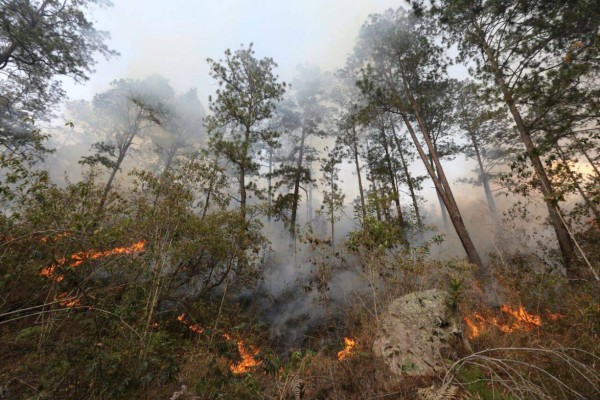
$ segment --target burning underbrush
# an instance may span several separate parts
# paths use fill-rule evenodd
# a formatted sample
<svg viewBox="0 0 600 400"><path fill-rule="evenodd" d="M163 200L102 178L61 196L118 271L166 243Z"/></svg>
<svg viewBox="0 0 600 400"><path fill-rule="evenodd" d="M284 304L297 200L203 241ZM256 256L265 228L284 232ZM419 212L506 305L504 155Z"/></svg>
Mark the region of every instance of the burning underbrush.
<svg viewBox="0 0 600 400"><path fill-rule="evenodd" d="M355 353L357 345L358 344L356 339L344 337L344 349L337 353L337 357L340 361L351 358Z"/></svg>
<svg viewBox="0 0 600 400"><path fill-rule="evenodd" d="M595 355L599 350L595 334L600 329L600 313L593 292L568 292L555 300L538 298L521 289L507 288L507 304L492 309L475 296L477 284L468 278L452 293L452 276L468 276L469 267L460 262L403 261L401 265L372 256L363 264L383 269L365 271L351 264L340 267L341 259L311 256L317 262L302 266L305 279L289 280L294 283L278 292L270 291L271 301L263 301L264 292L221 288L197 297L182 297L180 285L170 289L171 277L151 274L157 245L149 241L125 241L116 246L98 245L92 250L78 251L62 250L65 256L50 263L49 256L31 268L36 283L49 291L30 314L9 314L19 318L10 330L0 330L0 353L17 366L10 372L28 381L54 382L49 392L56 398L173 398L181 400L202 399L289 399L295 391L303 394L302 399L365 399L380 398L419 399L425 388L432 393L455 393L451 398L512 399L549 399L548 390L558 391L558 399L589 398L600 385L596 378L600 361ZM395 375L372 348L381 326L383 311L392 300L428 287L453 294L458 318L472 351L458 359L447 358L440 373L429 376ZM86 274L92 265L97 270L118 261L126 261L132 276L128 281L115 274L114 280L94 286ZM24 357L36 352L40 338L50 338L45 363ZM40 242L53 247L74 237L66 235ZM34 389L20 385L18 394L34 395ZM0 369L0 379L9 379L8 369ZM374 273L391 280L370 281ZM164 295L153 301L152 293L163 289ZM348 286L336 286L338 279L353 283ZM153 283L145 287L136 273ZM79 377L80 366L89 372ZM70 270L79 271L71 280ZM413 366L404 365L405 373ZM83 380L87 385L74 385Z"/></svg>
<svg viewBox="0 0 600 400"><path fill-rule="evenodd" d="M566 316L559 313L552 313L548 312L542 315L528 313L522 305L516 309L506 305L502 305L500 309L501 313L499 316L485 315L481 312L476 312L463 318L467 328L466 333L469 339L474 339L478 337L487 330L496 329L504 333L510 333L518 331L523 331L527 332L541 327L545 321L555 321Z"/></svg>
<svg viewBox="0 0 600 400"><path fill-rule="evenodd" d="M117 255L130 254L138 254L143 252L146 244L146 241L139 241L127 247L116 247L105 251L93 250L83 251L72 254L71 256L58 259L57 262L48 267L42 269L39 274L40 276L60 282L64 279L64 275L56 271L63 267L76 268L85 262ZM57 237L69 236L67 233Z"/></svg>
<svg viewBox="0 0 600 400"><path fill-rule="evenodd" d="M229 368L232 373L237 375L247 373L262 365L262 362L259 357L260 353L259 349L252 345L248 345L241 339L234 340L230 334L226 333L221 333L221 337L230 343L235 343L236 345L240 361L233 361L229 363ZM197 323L190 323L186 317L186 313L185 312L177 317L178 321L185 326L187 326L190 331L198 335L202 335L206 331Z"/></svg>

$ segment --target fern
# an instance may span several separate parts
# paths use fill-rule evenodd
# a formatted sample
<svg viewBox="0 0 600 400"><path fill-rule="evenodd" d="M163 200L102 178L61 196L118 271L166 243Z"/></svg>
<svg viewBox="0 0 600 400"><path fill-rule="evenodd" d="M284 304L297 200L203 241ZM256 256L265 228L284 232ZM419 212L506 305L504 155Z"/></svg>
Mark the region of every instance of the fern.
<svg viewBox="0 0 600 400"><path fill-rule="evenodd" d="M426 388L419 389L417 392L418 398L420 400L466 400L463 396L459 394L459 387L452 385L443 385L442 387L436 388L433 386Z"/></svg>

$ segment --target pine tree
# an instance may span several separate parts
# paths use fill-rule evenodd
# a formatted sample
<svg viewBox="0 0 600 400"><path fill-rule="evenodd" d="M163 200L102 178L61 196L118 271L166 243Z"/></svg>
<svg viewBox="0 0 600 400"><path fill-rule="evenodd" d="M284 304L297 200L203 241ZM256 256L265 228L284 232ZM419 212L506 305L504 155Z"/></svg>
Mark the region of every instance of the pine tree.
<svg viewBox="0 0 600 400"><path fill-rule="evenodd" d="M239 189L240 216L246 221L248 190L255 190L256 185L249 185L248 177L258 173L259 166L253 157L253 148L260 142L273 145L277 142L280 133L266 128L265 123L272 115L277 103L281 100L287 84L278 82L278 78L273 71L278 65L270 58L256 59L252 44L234 52L229 49L225 51L225 59L220 61L208 60L211 70L211 76L218 81L218 87L215 99L209 98L211 114L206 120L208 130L214 149L228 161L236 169Z"/></svg>
<svg viewBox="0 0 600 400"><path fill-rule="evenodd" d="M421 2L414 2L418 12L427 12L436 17L441 29L451 42L459 44L460 60L475 62L474 75L489 87L490 93L506 104L526 151L526 155L537 177L536 187L540 190L546 203L551 224L556 234L565 268L570 278L577 278L577 272L574 246L558 205L561 199L549 177L542 159L544 152L544 118L568 96L571 89L581 84L580 78L584 77L597 63L589 62L597 52L599 3L595 1L576 1L560 0L521 2L508 2L500 0L475 1L467 0L443 0L434 2L427 11Z"/></svg>

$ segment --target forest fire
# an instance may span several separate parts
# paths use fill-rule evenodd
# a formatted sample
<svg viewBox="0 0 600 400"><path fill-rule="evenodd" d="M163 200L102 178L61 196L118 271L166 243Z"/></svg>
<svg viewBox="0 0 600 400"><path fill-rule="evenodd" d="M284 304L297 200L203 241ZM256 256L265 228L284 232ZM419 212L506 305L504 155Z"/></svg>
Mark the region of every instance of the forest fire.
<svg viewBox="0 0 600 400"><path fill-rule="evenodd" d="M55 298L56 301L60 301L60 305L67 308L79 307L81 304L79 300L75 297L68 298L70 297L67 296L69 296L67 292L64 292Z"/></svg>
<svg viewBox="0 0 600 400"><path fill-rule="evenodd" d="M184 325L188 327L188 329L197 334L201 334L205 331L197 323L191 324L186 321L186 314L185 312L183 313L177 317L177 320L183 324Z"/></svg>
<svg viewBox="0 0 600 400"><path fill-rule="evenodd" d="M241 362L230 364L230 371L234 374L242 374L248 372L249 370L262 364L262 361L255 360L255 357L259 355L261 351L250 345L248 349L243 341L237 339L237 347L241 358ZM227 340L232 340L231 336L227 334L223 334L223 337Z"/></svg>
<svg viewBox="0 0 600 400"><path fill-rule="evenodd" d="M485 317L479 313L474 313L472 316L464 317L464 321L467 327L467 338L472 339L477 338L486 329L490 326L493 326L505 333L509 333L517 331L530 331L535 328L542 326L542 316L528 313L522 305L518 309L514 309L506 305L502 305L501 310L504 315L508 318L507 322L503 322L495 317ZM563 315L558 313L547 313L546 318L553 321L563 317Z"/></svg>
<svg viewBox="0 0 600 400"><path fill-rule="evenodd" d="M40 240L44 243L48 242L48 240L51 240L56 241L64 237L69 237L73 235L69 232L64 232L62 233L58 233L57 235L51 236L42 237Z"/></svg>
<svg viewBox="0 0 600 400"><path fill-rule="evenodd" d="M61 258L54 264L49 267L42 269L39 274L40 276L55 280L56 282L60 282L64 279L64 275L60 274L56 276L55 272L56 268L62 266L67 265L72 268L74 268L80 265L87 260L92 260L120 254L130 254L139 253L144 250L146 242L144 241L140 241L128 247L118 247L105 251L96 251L92 250L85 252L79 252L72 255L68 258Z"/></svg>
<svg viewBox="0 0 600 400"><path fill-rule="evenodd" d="M357 343L356 339L349 338L345 337L344 342L345 348L341 351L337 353L338 360L342 361L343 360L348 358L352 358L354 350L358 343Z"/></svg>
<svg viewBox="0 0 600 400"><path fill-rule="evenodd" d="M237 363L231 363L230 368L231 372L235 374L242 374L247 372L254 367L260 366L263 363L254 358L260 354L260 351L252 346L246 347L245 343L241 340L236 340L237 348L240 355L241 361ZM185 312L177 317L177 320L189 328L188 329L197 334L201 334L205 331L197 323L191 324L187 321ZM232 337L228 334L224 333L222 337L229 341L233 341Z"/></svg>

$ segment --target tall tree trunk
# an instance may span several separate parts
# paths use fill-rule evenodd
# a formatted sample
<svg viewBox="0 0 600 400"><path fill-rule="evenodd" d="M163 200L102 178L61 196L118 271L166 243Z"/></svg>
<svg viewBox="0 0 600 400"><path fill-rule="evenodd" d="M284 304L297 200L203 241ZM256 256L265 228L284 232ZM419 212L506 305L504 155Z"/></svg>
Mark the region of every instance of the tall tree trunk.
<svg viewBox="0 0 600 400"><path fill-rule="evenodd" d="M445 230L448 231L450 230L448 218L448 214L443 200L439 192L436 191L438 201L442 218ZM433 157L430 152L429 157L429 162L431 163L434 174L437 176L437 171L435 163L433 161Z"/></svg>
<svg viewBox="0 0 600 400"><path fill-rule="evenodd" d="M133 140L137 134L139 130L139 125L141 121L141 112L136 119L134 125L127 134L122 143L118 148L119 152L117 159L106 184L97 210L98 218L99 218L103 211L110 191L112 187L114 179L117 173L120 169L123 162L130 146L131 146Z"/></svg>
<svg viewBox="0 0 600 400"><path fill-rule="evenodd" d="M355 128L353 124L352 129L353 139L351 144L357 176L358 181L360 198L362 215L362 224L363 228L366 226L367 216L366 206L363 187L361 174L361 170L359 161L358 140Z"/></svg>
<svg viewBox="0 0 600 400"><path fill-rule="evenodd" d="M291 236L295 241L296 233L296 227L297 215L299 199L299 194L300 184L302 176L302 169L304 150L304 145L306 137L306 131L304 127L302 127L299 152L298 158L296 162L296 167L294 183L294 190L293 194L291 215L290 232Z"/></svg>
<svg viewBox="0 0 600 400"><path fill-rule="evenodd" d="M474 132L470 131L468 133L471 140L474 149L479 170L479 177L484 189L484 191L490 212L496 227L499 223L498 215L495 203L491 189L488 176L487 176L481 155L479 145Z"/></svg>
<svg viewBox="0 0 600 400"><path fill-rule="evenodd" d="M210 204L212 193L214 189L214 185L217 178L217 166L216 168L217 162L217 157L215 157L214 164L213 175L212 173L209 181L209 185L208 189L206 193L206 197L201 218L203 221L206 217Z"/></svg>
<svg viewBox="0 0 600 400"><path fill-rule="evenodd" d="M331 236L332 250L335 255L335 198L335 193L334 168L332 168L331 177L330 175L331 195L330 217L331 231Z"/></svg>
<svg viewBox="0 0 600 400"><path fill-rule="evenodd" d="M406 178L408 187L410 192L415 212L415 216L417 221L417 224L420 228L423 224L420 214L418 203L414 186L410 173L408 169L408 165L405 159L403 150L399 139L396 133L394 125L392 125L393 136L395 140L402 166L403 171Z"/></svg>
<svg viewBox="0 0 600 400"><path fill-rule="evenodd" d="M371 182L372 190L371 194L374 194L374 198L375 202L374 204L377 221L382 222L382 209L381 211L382 199L385 198L382 187L381 189L377 182L378 175L376 175L373 168L374 164L374 159L370 144L368 140L366 141L367 155L367 166L369 170L369 174L367 174L367 179ZM386 215L386 221L387 219L387 213Z"/></svg>
<svg viewBox="0 0 600 400"><path fill-rule="evenodd" d="M134 139L137 135L141 128L140 127L143 120L143 110L139 109L132 125L130 125L122 142L118 147L118 151L119 151L116 163L106 184L97 211L97 216L94 225L96 225L100 219L102 214L110 191L112 187L113 181L117 173L120 169L122 163Z"/></svg>
<svg viewBox="0 0 600 400"><path fill-rule="evenodd" d="M306 201L307 209L307 222L311 223L312 219L312 213L313 207L312 209L313 195L313 187L312 183L308 184L307 192L308 190L307 197L307 203ZM309 176L312 176L310 162L307 168L307 169Z"/></svg>
<svg viewBox="0 0 600 400"><path fill-rule="evenodd" d="M245 185L245 165L241 165L240 167L238 179L239 180L240 202L240 214L243 221L247 220L246 219L246 211L247 193Z"/></svg>
<svg viewBox="0 0 600 400"><path fill-rule="evenodd" d="M398 222L400 226L402 234L403 241L406 241L406 224L401 207L399 193L394 171L392 167L391 159L385 128L382 123L380 131L381 135L380 134L385 153L385 158L387 169L388 174L392 188L397 214Z"/></svg>
<svg viewBox="0 0 600 400"><path fill-rule="evenodd" d="M383 196L382 190L377 184L377 182L373 179L372 181L373 191L376 195L375 206L376 217L379 222L383 221L382 220L381 199L380 201L382 194Z"/></svg>
<svg viewBox="0 0 600 400"><path fill-rule="evenodd" d="M490 276L489 271L485 268L481 259L473 243L467 230L444 173L430 138L426 127L417 112L415 112L425 141L430 153L433 157L433 161L437 168L437 175L429 161L420 143L410 122L405 114L402 114L403 119L420 156L438 192L449 212L451 220L470 262L474 264L478 267L478 277L483 282L490 282ZM413 103L412 95L410 95L411 103Z"/></svg>
<svg viewBox="0 0 600 400"><path fill-rule="evenodd" d="M167 172L171 169L172 165L174 159L178 149L181 147L178 142L178 140L174 141L170 149L166 159L163 174Z"/></svg>
<svg viewBox="0 0 600 400"><path fill-rule="evenodd" d="M103 213L109 193L112 187L114 179L117 173L120 169L121 164L124 159L125 153L120 153L118 158L112 170L108 180L103 191L97 211L98 217Z"/></svg>
<svg viewBox="0 0 600 400"><path fill-rule="evenodd" d="M269 146L268 153L269 151L268 168L268 212L267 219L268 217L268 222L271 222L272 215L272 196L273 198L272 189L272 178L271 173L272 175L273 161L273 149Z"/></svg>
<svg viewBox="0 0 600 400"><path fill-rule="evenodd" d="M522 141L526 148L529 159L530 159L539 181L542 194L546 203L551 223L557 237L565 269L569 278L578 278L577 267L574 265L576 258L574 247L567 229L560 215L560 209L555 199L555 194L551 183L547 175L539 155L538 148L534 143L517 107L511 90L506 83L504 77L503 72L498 64L493 51L486 41L484 33L478 25L476 25L480 45L487 57L487 62L493 73L497 84L504 97L504 101L508 106Z"/></svg>
<svg viewBox="0 0 600 400"><path fill-rule="evenodd" d="M239 182L240 202L240 215L245 225L246 223L246 215L247 193L245 182L246 174L246 168L247 162L250 143L251 126L246 126L246 128L243 146L243 156L239 166L239 174L238 178ZM246 227L243 228L246 230Z"/></svg>

